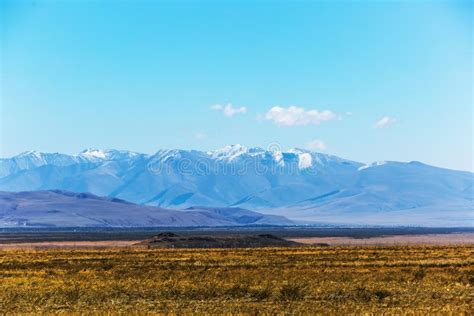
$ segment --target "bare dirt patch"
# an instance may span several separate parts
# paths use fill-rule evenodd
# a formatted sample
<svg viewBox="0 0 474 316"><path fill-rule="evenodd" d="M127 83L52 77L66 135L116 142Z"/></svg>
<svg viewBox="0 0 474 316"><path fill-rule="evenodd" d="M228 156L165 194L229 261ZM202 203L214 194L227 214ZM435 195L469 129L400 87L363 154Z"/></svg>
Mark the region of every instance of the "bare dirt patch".
<svg viewBox="0 0 474 316"><path fill-rule="evenodd" d="M289 240L309 245L320 244L327 244L333 246L347 245L362 246L367 246L412 245L469 245L474 244L474 233L454 233L452 234L436 234L414 235L383 236L379 237L363 238L341 237L304 237L300 238L296 237L287 239Z"/></svg>
<svg viewBox="0 0 474 316"><path fill-rule="evenodd" d="M56 248L67 249L75 249L98 248L117 248L130 247L137 243L134 241L111 240L107 240L103 241L59 241L37 242L15 243L0 243L0 250L18 250L41 249L52 249Z"/></svg>

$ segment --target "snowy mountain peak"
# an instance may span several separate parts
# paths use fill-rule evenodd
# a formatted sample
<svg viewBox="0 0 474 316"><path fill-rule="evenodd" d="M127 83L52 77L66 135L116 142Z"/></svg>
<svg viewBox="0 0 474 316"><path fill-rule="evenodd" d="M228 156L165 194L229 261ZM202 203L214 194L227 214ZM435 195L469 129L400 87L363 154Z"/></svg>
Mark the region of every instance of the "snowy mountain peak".
<svg viewBox="0 0 474 316"><path fill-rule="evenodd" d="M32 150L33 151L27 151L23 152L16 156L14 158L18 160L28 160L34 162L40 162L44 163L44 154L40 152Z"/></svg>
<svg viewBox="0 0 474 316"><path fill-rule="evenodd" d="M220 149L218 149L214 151L208 152L208 153L212 158L220 160L226 160L231 161L238 157L239 156L248 153L248 148L239 144L236 144L232 145L228 145Z"/></svg>
<svg viewBox="0 0 474 316"><path fill-rule="evenodd" d="M80 155L85 157L90 158L106 159L106 155L105 151L93 148L89 148L84 150L80 153Z"/></svg>
<svg viewBox="0 0 474 316"><path fill-rule="evenodd" d="M93 148L89 148L82 151L78 156L84 158L89 161L94 161L113 160L113 161L117 160L121 160L130 159L140 156L147 156L145 155L130 151L124 150L120 150L110 149L102 150Z"/></svg>
<svg viewBox="0 0 474 316"><path fill-rule="evenodd" d="M26 151L18 155L13 158L21 167L26 168L40 166L48 163L46 159L48 154L40 153L42 152L32 151Z"/></svg>
<svg viewBox="0 0 474 316"><path fill-rule="evenodd" d="M34 150L29 150L31 151L26 151L21 153L16 156L17 157L18 157L35 156L37 156L35 157L41 156L42 153L39 152Z"/></svg>
<svg viewBox="0 0 474 316"><path fill-rule="evenodd" d="M248 156L253 157L264 155L268 152L262 148L258 147L248 147L239 144L229 145L217 150L206 153L213 158L219 160L232 161L237 158L244 155Z"/></svg>
<svg viewBox="0 0 474 316"><path fill-rule="evenodd" d="M154 154L152 159L153 159L154 162L159 162L157 161L165 162L171 159L178 159L182 157L182 153L183 151L175 149L170 150L164 149L163 150L159 150Z"/></svg>

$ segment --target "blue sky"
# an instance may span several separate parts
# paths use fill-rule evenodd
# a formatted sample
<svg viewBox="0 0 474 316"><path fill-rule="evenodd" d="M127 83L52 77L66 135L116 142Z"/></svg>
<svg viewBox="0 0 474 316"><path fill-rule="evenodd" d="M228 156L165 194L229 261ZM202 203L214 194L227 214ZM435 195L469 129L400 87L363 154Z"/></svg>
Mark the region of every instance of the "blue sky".
<svg viewBox="0 0 474 316"><path fill-rule="evenodd" d="M151 153L160 148L214 149L233 143L264 147L277 141L284 148L307 147L363 162L382 160L419 161L454 169L473 170L472 41L473 10L470 2L436 1L315 1L51 1L6 1L0 6L1 48L1 156L6 157L28 150L74 153L88 147L126 149Z"/></svg>

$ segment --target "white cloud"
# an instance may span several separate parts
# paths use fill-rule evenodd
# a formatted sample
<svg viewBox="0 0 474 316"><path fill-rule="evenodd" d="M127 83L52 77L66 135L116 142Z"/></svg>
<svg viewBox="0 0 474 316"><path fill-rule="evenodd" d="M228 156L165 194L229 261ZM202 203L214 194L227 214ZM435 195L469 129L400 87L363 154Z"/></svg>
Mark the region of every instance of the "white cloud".
<svg viewBox="0 0 474 316"><path fill-rule="evenodd" d="M245 107L233 107L230 103L225 106L218 104L211 106L211 109L217 111L222 111L226 117L231 117L237 114L242 114L247 112L247 108Z"/></svg>
<svg viewBox="0 0 474 316"><path fill-rule="evenodd" d="M200 132L198 132L194 134L194 137L198 140L202 140L207 138L207 134Z"/></svg>
<svg viewBox="0 0 474 316"><path fill-rule="evenodd" d="M312 124L317 125L324 121L328 121L336 119L336 114L331 111L327 110L322 111L314 110L306 110L301 107L291 106L287 108L276 106L270 109L265 115L265 119L272 121L277 124L287 126L308 125Z"/></svg>
<svg viewBox="0 0 474 316"><path fill-rule="evenodd" d="M315 139L306 144L306 148L313 151L322 151L326 149L326 145L323 141L316 139Z"/></svg>
<svg viewBox="0 0 474 316"><path fill-rule="evenodd" d="M392 117L388 116L384 116L374 124L374 128L380 129L385 128L395 123L396 121L396 119Z"/></svg>

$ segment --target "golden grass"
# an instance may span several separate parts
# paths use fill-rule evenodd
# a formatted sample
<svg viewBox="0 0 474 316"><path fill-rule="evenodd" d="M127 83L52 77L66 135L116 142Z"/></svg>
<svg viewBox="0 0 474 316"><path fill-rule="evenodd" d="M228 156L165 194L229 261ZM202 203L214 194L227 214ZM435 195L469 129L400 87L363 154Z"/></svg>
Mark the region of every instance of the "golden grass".
<svg viewBox="0 0 474 316"><path fill-rule="evenodd" d="M474 246L411 246L407 247L305 247L301 248L176 250L172 249L39 250L0 251L0 312L130 312L134 311L149 312L245 313L334 313L345 314L349 312L425 313L441 312L472 313L474 277Z"/></svg>

